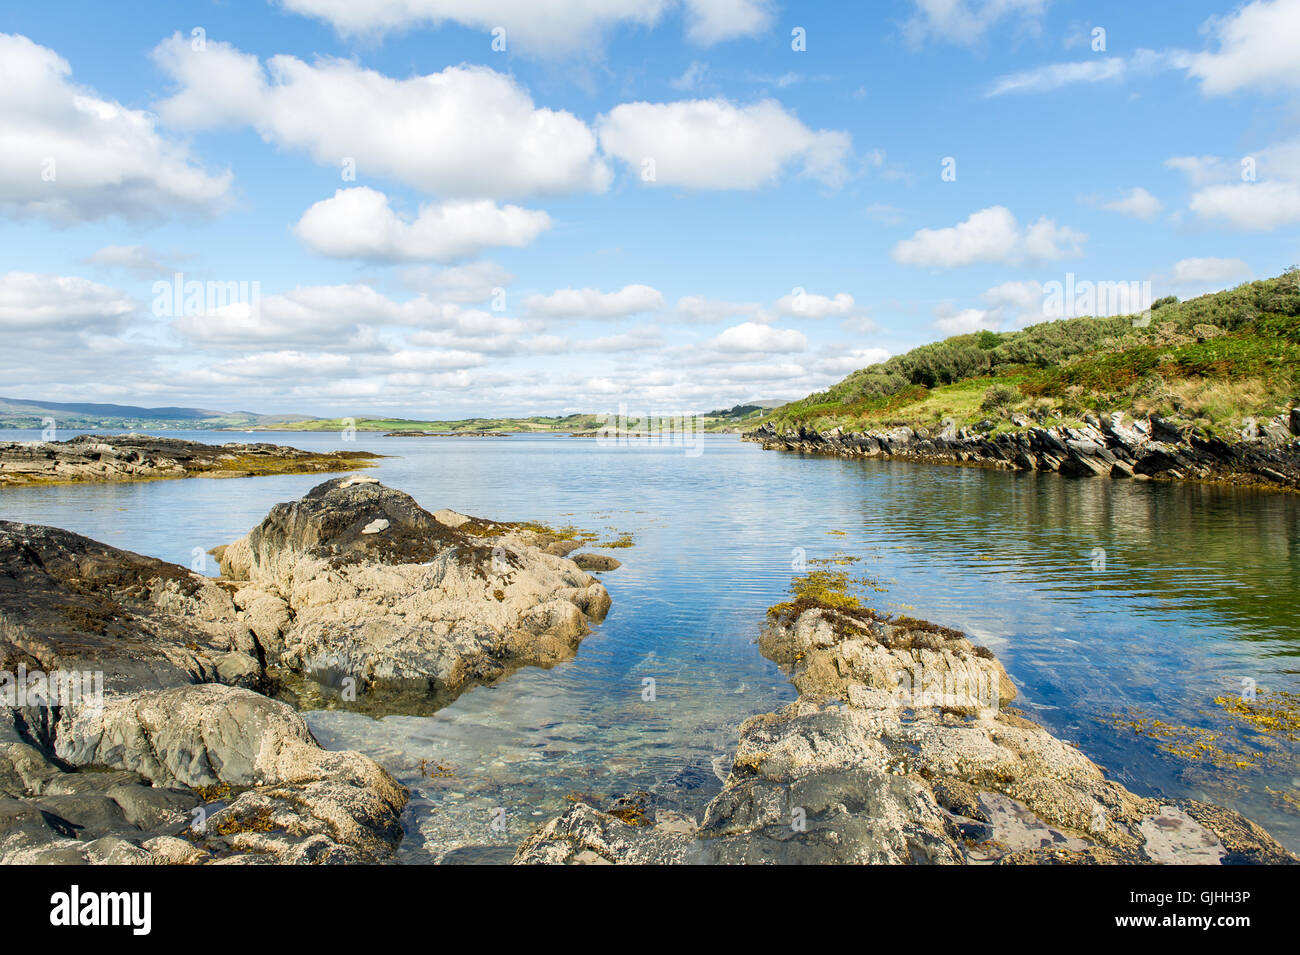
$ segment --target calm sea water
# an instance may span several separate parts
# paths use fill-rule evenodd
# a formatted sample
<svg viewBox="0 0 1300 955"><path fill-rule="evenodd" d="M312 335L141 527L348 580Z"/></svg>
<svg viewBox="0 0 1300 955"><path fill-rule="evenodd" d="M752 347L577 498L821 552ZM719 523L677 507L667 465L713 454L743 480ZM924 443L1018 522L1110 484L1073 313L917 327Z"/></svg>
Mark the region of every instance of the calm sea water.
<svg viewBox="0 0 1300 955"><path fill-rule="evenodd" d="M1293 850L1300 850L1300 764L1295 741L1255 737L1214 703L1255 685L1260 693L1300 690L1300 496L800 456L762 450L733 436L709 436L699 457L668 448L609 448L563 436L402 440L364 434L345 444L338 434L155 432L211 442L269 440L309 449L352 448L393 455L368 472L432 509L446 507L494 519L533 520L634 535L636 547L615 552L624 567L602 576L614 600L613 611L570 662L550 670L524 669L496 686L475 688L435 715L371 717L339 708L312 709L304 714L323 746L366 751L412 788L402 861L504 862L528 831L563 810L571 793L611 796L646 789L662 804L697 813L718 789L741 721L794 699L793 690L753 644L768 606L784 599L799 551L810 561L846 552L885 587L873 604L965 630L996 651L1021 689L1018 705L1139 794L1198 797L1231 806L1261 822ZM190 565L195 554L248 532L274 503L302 496L320 477L287 476L8 490L0 494L0 518L62 526L119 547ZM1168 753L1161 741L1114 722L1116 716L1212 730L1221 749L1265 752L1253 767L1231 768ZM0 431L0 439L35 440L37 432ZM644 699L645 679L655 680L654 700Z"/></svg>

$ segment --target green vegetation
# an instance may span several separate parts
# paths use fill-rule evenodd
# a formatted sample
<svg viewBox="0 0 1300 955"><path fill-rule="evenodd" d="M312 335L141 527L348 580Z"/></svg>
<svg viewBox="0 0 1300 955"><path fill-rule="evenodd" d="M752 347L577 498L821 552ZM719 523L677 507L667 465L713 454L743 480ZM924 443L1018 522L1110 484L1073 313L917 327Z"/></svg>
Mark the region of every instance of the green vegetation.
<svg viewBox="0 0 1300 955"><path fill-rule="evenodd" d="M762 420L780 429L803 426L819 430L840 426L852 431L899 425L935 427L945 422L991 430L1007 426L1011 414L1026 414L1044 424L1075 423L1086 413L1119 410L1142 416L1153 414L1179 419L1214 433L1238 429L1246 418L1269 419L1300 397L1300 269L1293 267L1279 276L1180 303L1171 296L1154 302L1148 319L1138 316L1086 317L1044 322L1015 332L966 334L926 345L855 372L828 390L778 408Z"/></svg>

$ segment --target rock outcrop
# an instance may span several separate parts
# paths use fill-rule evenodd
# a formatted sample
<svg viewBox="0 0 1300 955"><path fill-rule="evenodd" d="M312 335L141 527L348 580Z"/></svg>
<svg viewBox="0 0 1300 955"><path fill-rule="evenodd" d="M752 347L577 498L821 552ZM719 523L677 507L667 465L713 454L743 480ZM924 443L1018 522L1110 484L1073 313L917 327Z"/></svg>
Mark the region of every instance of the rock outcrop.
<svg viewBox="0 0 1300 955"><path fill-rule="evenodd" d="M787 667L801 698L776 712L754 717L743 724L730 775L693 832L674 817L663 826L648 806L633 817L614 808L578 804L527 839L516 855L517 863L1064 863L1290 863L1298 861L1265 832L1235 812L1190 800L1164 802L1137 796L1106 777L1086 756L1006 706L1016 691L995 656L955 631L914 620L881 618L870 611L797 605L773 619L759 641L764 654Z"/></svg>
<svg viewBox="0 0 1300 955"><path fill-rule="evenodd" d="M405 494L356 476L324 483L298 502L279 505L248 536L219 551L222 569L236 579L213 579L169 563L127 552L57 528L0 523L0 863L366 863L390 860L402 836L400 815L409 795L382 767L358 753L324 751L291 706L263 694L279 692L285 669L353 675L362 694L395 682L432 707L476 682L487 682L522 664L549 665L568 656L610 604L605 588L563 556L570 542L534 525L495 524L448 511L429 514Z"/></svg>
<svg viewBox="0 0 1300 955"><path fill-rule="evenodd" d="M1026 415L1012 416L1017 430L985 434L968 428L929 431L907 427L856 432L836 428L821 432L806 428L778 430L769 423L743 437L771 449L854 457L872 457L934 463L986 466L1011 470L1056 472L1070 476L1191 480L1300 489L1300 409L1293 409L1255 427L1254 434L1232 442L1159 417L1133 421L1116 412L1102 420L1091 415L1082 427L1035 427Z"/></svg>
<svg viewBox="0 0 1300 955"><path fill-rule="evenodd" d="M91 482L113 482L190 477L242 477L258 475L336 472L364 467L379 455L354 451L311 452L269 443L215 445L143 434L107 435L82 434L66 441L0 442L0 487Z"/></svg>
<svg viewBox="0 0 1300 955"><path fill-rule="evenodd" d="M522 525L488 522L449 511L427 512L408 495L386 487L369 477L328 480L297 502L277 505L260 525L243 538L216 552L224 578L272 664L337 682L351 678L358 689L381 693L417 693L443 704L467 687L492 681L523 665L549 666L571 657L592 622L602 620L611 605L607 590L572 561L544 549L555 540L547 532Z"/></svg>

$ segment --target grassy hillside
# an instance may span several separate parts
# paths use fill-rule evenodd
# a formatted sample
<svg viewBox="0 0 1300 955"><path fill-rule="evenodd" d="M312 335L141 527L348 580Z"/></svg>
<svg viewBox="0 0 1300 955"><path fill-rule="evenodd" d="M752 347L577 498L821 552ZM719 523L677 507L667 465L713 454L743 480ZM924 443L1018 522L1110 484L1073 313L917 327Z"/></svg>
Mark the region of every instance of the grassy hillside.
<svg viewBox="0 0 1300 955"><path fill-rule="evenodd" d="M1180 303L1172 297L1155 302L1146 327L1137 316L1068 319L1041 323L1015 332L965 334L921 347L855 372L826 391L780 407L763 419L779 428L804 426L822 430L839 425L853 431L904 424L934 426L950 418L957 427L1011 428L1010 416L1019 411L1045 423L1074 422L1090 411L1124 410L1136 415L1156 414L1183 420L1217 433L1238 429L1246 418L1263 420L1291 405L1300 394L1300 271L1293 267L1281 275Z"/></svg>

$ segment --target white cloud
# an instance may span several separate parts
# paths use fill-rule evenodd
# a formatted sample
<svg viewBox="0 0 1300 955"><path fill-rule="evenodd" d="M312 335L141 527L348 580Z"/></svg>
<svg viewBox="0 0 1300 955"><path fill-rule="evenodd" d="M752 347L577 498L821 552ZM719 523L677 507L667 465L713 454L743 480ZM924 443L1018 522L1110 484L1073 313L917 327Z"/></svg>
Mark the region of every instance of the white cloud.
<svg viewBox="0 0 1300 955"><path fill-rule="evenodd" d="M458 306L435 302L423 297L398 303L365 284L297 287L290 292L263 297L255 308L248 302L230 304L211 313L177 316L172 325L181 336L206 343L230 345L275 343L297 346L349 347L365 329L393 325L447 328L464 313Z"/></svg>
<svg viewBox="0 0 1300 955"><path fill-rule="evenodd" d="M911 239L900 241L892 251L893 258L902 264L951 268L983 262L1017 264L1025 260L1038 261L1054 260L1079 255L1087 236L1071 228L1057 225L1054 220L1043 217L1023 230L1010 210L1000 206L994 206L975 213L954 227L918 230Z"/></svg>
<svg viewBox="0 0 1300 955"><path fill-rule="evenodd" d="M795 329L781 329L753 322L746 322L727 329L706 344L706 348L728 353L781 353L801 351L807 347L807 336Z"/></svg>
<svg viewBox="0 0 1300 955"><path fill-rule="evenodd" d="M1159 71L1187 68L1193 55L1180 50L1157 51L1148 49L1138 49L1130 57L1112 57L1051 64L997 77L988 90L985 96L992 97L1008 94L1041 94L1072 85L1113 81L1124 81L1136 76L1148 76Z"/></svg>
<svg viewBox="0 0 1300 955"><path fill-rule="evenodd" d="M889 349L879 348L855 349L842 354L821 359L816 362L816 372L834 375L845 375L865 367L883 362L889 358L890 354Z"/></svg>
<svg viewBox="0 0 1300 955"><path fill-rule="evenodd" d="M1042 93L1078 83L1089 83L1122 78L1127 73L1127 64L1121 57L1111 57L1102 59L1053 64L999 77L995 80L986 95L992 97L1013 93Z"/></svg>
<svg viewBox="0 0 1300 955"><path fill-rule="evenodd" d="M1204 218L1221 221L1236 229L1265 231L1300 222L1300 182L1273 180L1272 181L1211 186L1197 192L1190 201L1190 208Z"/></svg>
<svg viewBox="0 0 1300 955"><path fill-rule="evenodd" d="M774 12L774 0L684 0L687 20L687 36L693 42L706 46L739 37L756 36L766 31L772 23Z"/></svg>
<svg viewBox="0 0 1300 955"><path fill-rule="evenodd" d="M596 153L596 138L584 122L569 113L536 107L527 92L510 77L483 66L452 66L438 73L398 80L343 60L321 58L311 65L289 55L273 56L266 64L226 43L208 39L205 50L197 51L179 33L157 45L152 56L180 88L156 107L168 122L191 129L250 124L266 140L282 148L307 152L316 163L337 168L352 158L359 174L385 176L441 197L500 197L603 190L609 185L610 171Z"/></svg>
<svg viewBox="0 0 1300 955"><path fill-rule="evenodd" d="M802 174L831 185L840 185L848 176L844 161L852 148L849 134L837 131L813 131L772 99L741 107L719 98L659 104L640 102L619 105L597 121L601 147L607 154L621 158L646 185L670 185L701 189L754 189L775 183L789 166L799 164ZM648 176L646 160L653 161L653 180Z"/></svg>
<svg viewBox="0 0 1300 955"><path fill-rule="evenodd" d="M1217 52L1203 52L1193 56L1188 66L1189 74L1200 79L1202 91L1211 95L1225 94L1248 88L1270 91L1300 88L1300 58L1297 54L1297 39L1300 35L1300 0L1255 0L1237 8L1230 16L1212 19L1205 27L1218 43Z"/></svg>
<svg viewBox="0 0 1300 955"><path fill-rule="evenodd" d="M1138 218L1147 221L1151 221L1160 213L1162 206L1160 200L1146 190L1140 187L1136 187L1121 199L1101 204L1102 208Z"/></svg>
<svg viewBox="0 0 1300 955"><path fill-rule="evenodd" d="M1172 268L1171 282L1178 285L1195 285L1227 282L1247 279L1253 274L1249 265L1241 259L1205 257L1179 260Z"/></svg>
<svg viewBox="0 0 1300 955"><path fill-rule="evenodd" d="M10 272L0 276L0 331L24 332L41 338L71 331L110 332L121 327L127 318L138 311L138 305L128 296L119 290L78 277L20 272Z"/></svg>
<svg viewBox="0 0 1300 955"><path fill-rule="evenodd" d="M392 209L385 194L364 186L337 190L333 197L313 204L294 227L295 234L312 252L335 258L353 258L385 262L414 261L448 262L475 256L485 248L495 246L522 247L530 243L551 225L550 217L544 212L525 209L514 205L499 206L491 200L456 200L425 204L414 219L401 216Z"/></svg>
<svg viewBox="0 0 1300 955"><path fill-rule="evenodd" d="M779 298L774 307L775 312L781 317L819 319L829 317L847 317L855 312L855 299L847 293L838 293L832 298L814 293L800 292Z"/></svg>
<svg viewBox="0 0 1300 955"><path fill-rule="evenodd" d="M1022 30L1037 32L1041 18L1049 0L913 0L915 11L912 17L902 25L904 37L916 45L930 38L950 43L969 46L978 43L994 25L1005 19L1013 20Z"/></svg>
<svg viewBox="0 0 1300 955"><path fill-rule="evenodd" d="M220 207L228 194L232 173L207 174L184 145L163 135L149 112L128 109L70 81L71 66L55 52L20 35L0 34L0 128L5 130L0 151L0 211L44 217L62 225L118 215L133 219L158 219L180 212L209 212Z"/></svg>
<svg viewBox="0 0 1300 955"><path fill-rule="evenodd" d="M946 336L966 334L982 330L997 330L1001 324L1001 315L997 311L972 308L956 310L948 306L941 306L936 312L935 328Z"/></svg>
<svg viewBox="0 0 1300 955"><path fill-rule="evenodd" d="M593 288L557 290L550 295L531 295L524 300L524 306L529 315L551 318L605 319L618 318L662 308L665 300L660 292L645 285L633 284L615 292L605 293Z"/></svg>
<svg viewBox="0 0 1300 955"><path fill-rule="evenodd" d="M423 24L439 25L446 20L487 33L499 27L506 31L507 49L521 48L530 53L553 56L578 52L585 48L598 48L601 32L619 24L653 28L666 12L680 7L671 0L554 0L542 4L536 0L368 0L364 4L345 0L282 0L286 9L328 21L342 34L381 33ZM771 26L772 0L684 0L680 6L685 17L687 37L696 44L709 45L734 38L757 35Z"/></svg>
<svg viewBox="0 0 1300 955"><path fill-rule="evenodd" d="M1018 311L1033 309L1041 310L1043 299L1043 287L1037 280L1028 280L1024 281L1009 281L989 289L980 296L992 311L1008 309Z"/></svg>

